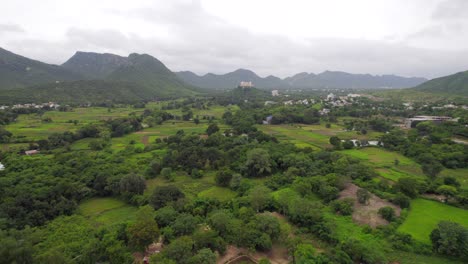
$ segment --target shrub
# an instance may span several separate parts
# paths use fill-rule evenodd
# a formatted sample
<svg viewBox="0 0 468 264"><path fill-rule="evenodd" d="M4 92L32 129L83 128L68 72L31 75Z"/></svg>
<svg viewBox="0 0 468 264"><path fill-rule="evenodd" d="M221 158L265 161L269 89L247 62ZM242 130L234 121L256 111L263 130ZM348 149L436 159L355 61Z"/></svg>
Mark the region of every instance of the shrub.
<svg viewBox="0 0 468 264"><path fill-rule="evenodd" d="M395 209L389 206L385 206L385 207L380 208L378 212L382 217L383 218L390 222L394 220L396 218Z"/></svg>

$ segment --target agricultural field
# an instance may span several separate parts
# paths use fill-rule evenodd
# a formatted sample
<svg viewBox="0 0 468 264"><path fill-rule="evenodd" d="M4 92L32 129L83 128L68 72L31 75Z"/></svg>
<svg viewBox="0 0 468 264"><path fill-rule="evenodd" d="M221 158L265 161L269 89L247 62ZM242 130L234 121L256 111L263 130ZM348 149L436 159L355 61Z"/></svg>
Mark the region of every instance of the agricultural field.
<svg viewBox="0 0 468 264"><path fill-rule="evenodd" d="M177 133L177 131L182 130L187 134L195 133L198 134L206 134L206 130L208 126L208 122L201 122L197 125L192 121L182 121L178 120L176 121L167 121L160 125L153 127L143 129L140 131L120 137L111 138L112 149L116 150L123 149L128 145L132 145L139 148L143 148L149 144L154 143L157 138L164 138ZM73 150L80 150L89 149L89 143L94 139L86 138L77 141L71 145ZM221 131L229 128L227 125L218 124Z"/></svg>
<svg viewBox="0 0 468 264"><path fill-rule="evenodd" d="M122 201L118 200L114 198L94 198L83 202L79 205L78 214L83 215L96 226L104 225L105 226L110 226L121 223L130 222L135 221L135 214L137 210L137 207L131 206Z"/></svg>
<svg viewBox="0 0 468 264"><path fill-rule="evenodd" d="M64 112L58 111L46 111L43 115L32 113L34 114L20 114L16 121L4 127L18 138L27 141L44 139L54 133L62 133L68 131L75 131L83 125L91 123L96 123L100 121L121 117L126 117L131 113L141 113L143 109L136 109L129 107L115 108L93 107L87 108L75 108L71 111ZM45 122L45 120L51 118L51 122ZM75 120L79 121L76 125L72 122Z"/></svg>
<svg viewBox="0 0 468 264"><path fill-rule="evenodd" d="M380 176L389 180L396 181L400 178L405 177L415 177L423 179L425 177L423 174L419 164L412 160L396 152L392 152L378 147L366 147L366 148L346 150L340 151L343 153L359 159L364 161L375 169ZM398 160L397 165L395 160Z"/></svg>
<svg viewBox="0 0 468 264"><path fill-rule="evenodd" d="M468 211L444 204L439 202L419 198L412 201L408 216L402 225L398 229L399 231L413 235L414 240L415 239L425 243L430 243L429 236L432 230L437 226L438 222L444 220L456 222L468 227Z"/></svg>
<svg viewBox="0 0 468 264"><path fill-rule="evenodd" d="M314 149L321 149L333 147L329 142L330 136L337 136L341 139L345 140L349 139L370 140L376 139L382 134L374 131L369 131L369 133L365 135L359 134L355 131L346 131L340 124L332 124L330 128L326 128L325 124L316 125L294 124L288 124L286 125L258 125L257 128L263 132L276 137L280 140L292 143L299 147L311 147Z"/></svg>

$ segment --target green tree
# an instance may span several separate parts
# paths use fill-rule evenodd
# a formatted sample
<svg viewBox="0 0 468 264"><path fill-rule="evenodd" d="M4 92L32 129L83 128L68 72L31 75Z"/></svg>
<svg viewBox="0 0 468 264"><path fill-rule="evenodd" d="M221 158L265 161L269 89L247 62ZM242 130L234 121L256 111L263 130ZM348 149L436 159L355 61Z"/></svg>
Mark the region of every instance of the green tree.
<svg viewBox="0 0 468 264"><path fill-rule="evenodd" d="M161 173L160 173L163 178L167 180L171 180L173 179L172 174L172 168L168 167L161 169Z"/></svg>
<svg viewBox="0 0 468 264"><path fill-rule="evenodd" d="M152 243L158 238L159 234L159 229L157 224L154 219L155 213L153 209L149 206L140 207L136 215L136 221L128 226L127 229L129 240L130 245L135 248L142 249Z"/></svg>
<svg viewBox="0 0 468 264"><path fill-rule="evenodd" d="M371 194L366 189L360 188L356 193L358 200L359 203L364 204L364 205L368 203L369 199L371 198Z"/></svg>
<svg viewBox="0 0 468 264"><path fill-rule="evenodd" d="M438 253L462 258L463 259L468 260L468 229L457 223L448 221L441 221L434 230L430 233L430 238L432 242L433 250Z"/></svg>
<svg viewBox="0 0 468 264"><path fill-rule="evenodd" d="M184 195L179 188L173 185L168 185L166 186L157 186L150 197L149 202L152 207L156 209L163 207L169 203L177 200L184 197Z"/></svg>
<svg viewBox="0 0 468 264"><path fill-rule="evenodd" d="M218 186L224 187L228 187L230 183L233 176L233 172L231 170L227 169L223 169L223 170L218 171L215 177L215 181Z"/></svg>
<svg viewBox="0 0 468 264"><path fill-rule="evenodd" d="M335 148L340 149L341 147L341 142L340 138L336 136L331 136L333 137L330 137L329 141L331 145L333 145Z"/></svg>
<svg viewBox="0 0 468 264"><path fill-rule="evenodd" d="M209 125L206 131L207 134L210 135L211 135L219 131L219 126L218 128L217 124L213 123Z"/></svg>
<svg viewBox="0 0 468 264"><path fill-rule="evenodd" d="M217 257L215 253L211 250L207 248L206 248L199 250L196 255L193 256L190 261L190 264L215 264L217 259Z"/></svg>
<svg viewBox="0 0 468 264"><path fill-rule="evenodd" d="M418 196L421 187L419 182L416 179L408 177L404 177L406 178L402 178L398 179L398 181L394 186L395 189L399 190L403 193L411 198L415 198Z"/></svg>
<svg viewBox="0 0 468 264"><path fill-rule="evenodd" d="M421 164L423 165L422 166L423 173L430 177L433 181L437 176L441 171L442 171L444 167L440 163L436 161L431 161L433 162Z"/></svg>
<svg viewBox="0 0 468 264"><path fill-rule="evenodd" d="M163 251L161 255L166 258L174 260L176 263L180 264L184 264L189 263L193 253L192 252L194 244L193 240L189 237L187 236L183 236L176 239L169 244Z"/></svg>
<svg viewBox="0 0 468 264"><path fill-rule="evenodd" d="M396 219L396 214L394 208L393 208L389 206L384 206L386 207L381 207L378 211L379 215L386 220L390 222L391 222Z"/></svg>
<svg viewBox="0 0 468 264"><path fill-rule="evenodd" d="M119 185L120 185L120 192L125 195L142 195L146 187L146 183L144 178L136 174L129 174L121 178Z"/></svg>
<svg viewBox="0 0 468 264"><path fill-rule="evenodd" d="M350 198L347 198L343 199L334 201L331 205L335 212L339 213L342 215L350 215L353 213L354 199Z"/></svg>
<svg viewBox="0 0 468 264"><path fill-rule="evenodd" d="M316 263L315 260L315 248L310 244L298 244L294 252L294 255L295 263L300 264L312 264Z"/></svg>
<svg viewBox="0 0 468 264"><path fill-rule="evenodd" d="M171 206L165 206L156 211L155 218L159 226L164 227L170 225L174 222L178 215L178 212Z"/></svg>
<svg viewBox="0 0 468 264"><path fill-rule="evenodd" d="M259 148L250 150L247 154L247 159L245 165L247 171L247 175L251 177L259 177L267 175L271 173L272 169L272 164L270 156L266 150Z"/></svg>
<svg viewBox="0 0 468 264"><path fill-rule="evenodd" d="M458 192L456 187L448 185L442 185L438 187L436 191L437 193L442 194L448 197L454 197L457 193Z"/></svg>
<svg viewBox="0 0 468 264"><path fill-rule="evenodd" d="M264 186L260 185L259 185L250 190L249 195L250 204L255 211L258 212L267 208L270 204L272 200L271 194L271 190Z"/></svg>

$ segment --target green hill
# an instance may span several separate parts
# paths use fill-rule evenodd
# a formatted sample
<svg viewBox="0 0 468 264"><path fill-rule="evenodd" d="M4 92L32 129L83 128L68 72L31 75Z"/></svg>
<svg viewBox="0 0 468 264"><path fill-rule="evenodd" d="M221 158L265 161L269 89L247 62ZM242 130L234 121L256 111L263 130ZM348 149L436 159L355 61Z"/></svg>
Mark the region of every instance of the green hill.
<svg viewBox="0 0 468 264"><path fill-rule="evenodd" d="M108 76L119 67L129 64L128 59L129 58L107 53L102 54L98 53L77 51L71 58L61 65L62 67L74 72L81 74L84 78L89 79L104 79Z"/></svg>
<svg viewBox="0 0 468 264"><path fill-rule="evenodd" d="M120 81L131 82L153 89L158 92L159 96L164 97L168 97L187 96L197 94L193 87L183 82L161 62L152 56L145 54L133 54L129 55L128 60L128 64L121 66L111 73L106 79L113 81Z"/></svg>
<svg viewBox="0 0 468 264"><path fill-rule="evenodd" d="M415 90L426 92L435 93L443 93L447 94L456 95L468 96L468 71L464 71L451 75L434 79L433 79L413 88Z"/></svg>
<svg viewBox="0 0 468 264"><path fill-rule="evenodd" d="M4 104L26 102L42 102L55 101L61 103L97 103L110 101L115 102L129 102L165 98L173 98L198 94L194 87L183 82L161 62L152 56L145 54L131 54L127 57L110 54L101 54L89 52L78 52L61 66L51 65L23 57L0 48L0 102Z"/></svg>
<svg viewBox="0 0 468 264"><path fill-rule="evenodd" d="M18 55L1 48L0 49L0 90L5 89L19 88L42 83L49 83L57 81L77 80L83 78L80 74L72 72L66 69L56 65L47 64Z"/></svg>

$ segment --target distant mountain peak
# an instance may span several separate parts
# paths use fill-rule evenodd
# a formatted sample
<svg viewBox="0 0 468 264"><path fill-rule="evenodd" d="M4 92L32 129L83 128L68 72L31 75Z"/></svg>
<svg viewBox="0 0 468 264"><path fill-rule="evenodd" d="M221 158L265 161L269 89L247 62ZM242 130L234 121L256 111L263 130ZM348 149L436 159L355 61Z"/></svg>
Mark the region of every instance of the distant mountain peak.
<svg viewBox="0 0 468 264"><path fill-rule="evenodd" d="M264 78L260 77L253 71L241 68L232 72L224 74L215 74L209 73L202 76L199 76L190 72L178 72L178 76L188 83L199 87L217 89L230 89L236 87L239 82L244 81L252 81L255 87L266 89L297 88L306 89L335 88L339 89L354 88L358 89L386 88L406 88L413 87L427 80L423 78L410 78L395 76L375 76L368 74L354 74L341 71L335 71L327 70L318 74L303 72L283 79L270 75Z"/></svg>

